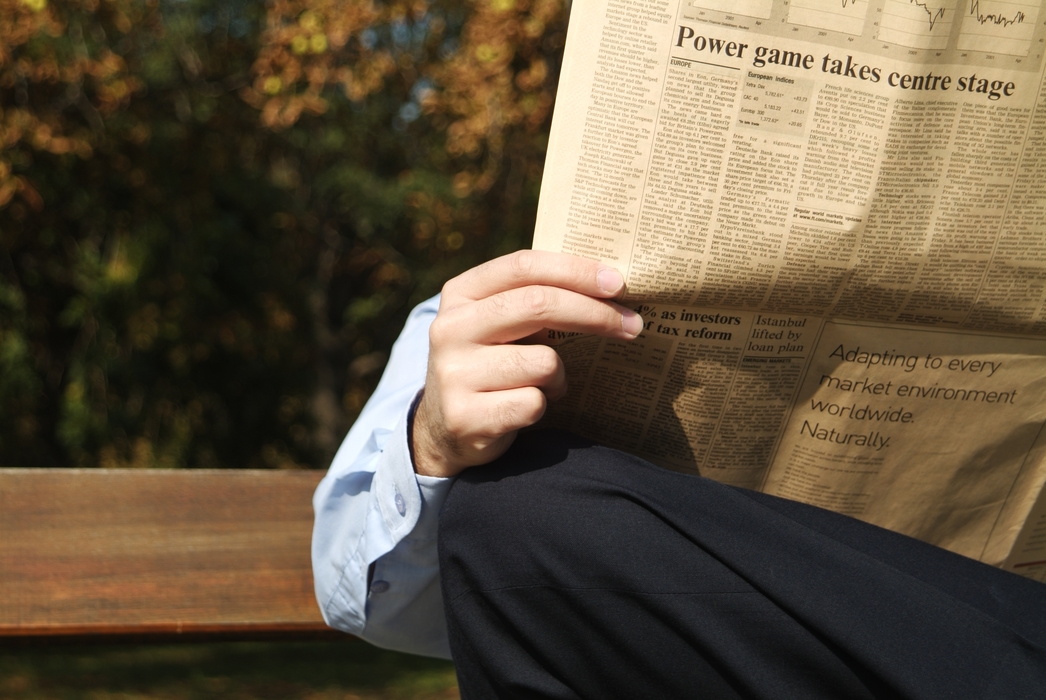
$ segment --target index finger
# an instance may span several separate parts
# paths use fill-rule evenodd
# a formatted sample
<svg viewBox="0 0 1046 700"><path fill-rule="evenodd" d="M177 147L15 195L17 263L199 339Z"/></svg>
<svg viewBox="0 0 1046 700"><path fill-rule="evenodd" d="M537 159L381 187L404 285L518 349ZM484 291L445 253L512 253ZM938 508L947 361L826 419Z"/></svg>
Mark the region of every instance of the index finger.
<svg viewBox="0 0 1046 700"><path fill-rule="evenodd" d="M597 298L614 298L624 291L624 281L621 273L604 263L563 253L531 250L522 250L487 262L469 270L448 282L443 289L444 298L448 297L475 301L514 289L534 285L557 287Z"/></svg>

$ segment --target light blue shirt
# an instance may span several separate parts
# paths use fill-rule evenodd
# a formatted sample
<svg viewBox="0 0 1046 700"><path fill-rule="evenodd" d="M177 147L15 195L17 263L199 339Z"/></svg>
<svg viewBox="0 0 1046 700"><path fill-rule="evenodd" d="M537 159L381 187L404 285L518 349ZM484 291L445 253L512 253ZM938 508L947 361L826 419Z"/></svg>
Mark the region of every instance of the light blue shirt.
<svg viewBox="0 0 1046 700"><path fill-rule="evenodd" d="M328 472L313 497L315 520L312 543L312 558L316 595L325 621L333 627L357 635L378 646L429 656L450 658L439 580L436 536L439 511L453 480L421 476L414 473L407 437L408 417L413 403L425 381L429 345L428 329L438 310L438 295L414 308L393 348L387 366L375 391L341 445ZM373 565L373 575L368 587L368 571Z"/></svg>

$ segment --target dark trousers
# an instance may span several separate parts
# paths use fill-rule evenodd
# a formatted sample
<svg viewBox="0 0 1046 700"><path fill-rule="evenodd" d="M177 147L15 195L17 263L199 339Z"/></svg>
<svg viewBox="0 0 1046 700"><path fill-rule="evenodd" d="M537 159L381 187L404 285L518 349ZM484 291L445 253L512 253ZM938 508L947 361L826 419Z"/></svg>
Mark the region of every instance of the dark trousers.
<svg viewBox="0 0 1046 700"><path fill-rule="evenodd" d="M523 434L504 458L458 477L441 515L439 550L444 603L463 699L496 698L747 698L786 699L939 698L1046 699L1046 586L847 517L808 506L663 470L639 459L561 432L539 431Z"/></svg>

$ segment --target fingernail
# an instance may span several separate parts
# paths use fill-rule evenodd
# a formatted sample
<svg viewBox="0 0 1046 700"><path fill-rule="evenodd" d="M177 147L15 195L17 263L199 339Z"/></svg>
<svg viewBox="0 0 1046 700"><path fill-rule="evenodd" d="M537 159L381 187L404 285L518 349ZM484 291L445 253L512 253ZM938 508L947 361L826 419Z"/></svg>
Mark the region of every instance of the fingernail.
<svg viewBox="0 0 1046 700"><path fill-rule="evenodd" d="M623 287L624 283L622 275L616 270L612 268L601 268L597 274L597 284L602 291L613 294L618 292Z"/></svg>
<svg viewBox="0 0 1046 700"><path fill-rule="evenodd" d="M644 324L641 316L630 310L626 310L622 315L622 319L621 324L624 331L633 337L637 336L643 330Z"/></svg>

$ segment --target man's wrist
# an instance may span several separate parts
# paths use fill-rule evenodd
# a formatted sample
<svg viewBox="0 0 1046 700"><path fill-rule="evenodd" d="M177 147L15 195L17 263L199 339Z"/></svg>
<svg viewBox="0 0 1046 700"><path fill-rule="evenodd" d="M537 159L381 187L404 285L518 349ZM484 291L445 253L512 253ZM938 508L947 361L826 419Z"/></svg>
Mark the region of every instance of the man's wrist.
<svg viewBox="0 0 1046 700"><path fill-rule="evenodd" d="M456 475L460 470L449 463L445 456L445 451L440 449L440 438L432 433L432 422L429 418L427 405L424 399L425 389L423 388L419 393L409 417L408 430L408 443L415 473L419 475L444 478Z"/></svg>

